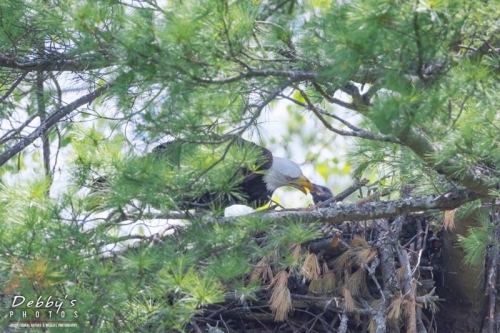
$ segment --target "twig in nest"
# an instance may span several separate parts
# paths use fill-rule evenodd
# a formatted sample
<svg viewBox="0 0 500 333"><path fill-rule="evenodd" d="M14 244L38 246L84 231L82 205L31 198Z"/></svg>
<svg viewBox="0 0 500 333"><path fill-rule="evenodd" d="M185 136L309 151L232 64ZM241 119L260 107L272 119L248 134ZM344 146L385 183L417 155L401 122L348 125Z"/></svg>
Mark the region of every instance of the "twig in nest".
<svg viewBox="0 0 500 333"><path fill-rule="evenodd" d="M388 188L384 188L381 192L378 191L368 196L357 201L357 204L364 204L369 202L374 201L378 199L383 196L387 195L391 192L390 191Z"/></svg>

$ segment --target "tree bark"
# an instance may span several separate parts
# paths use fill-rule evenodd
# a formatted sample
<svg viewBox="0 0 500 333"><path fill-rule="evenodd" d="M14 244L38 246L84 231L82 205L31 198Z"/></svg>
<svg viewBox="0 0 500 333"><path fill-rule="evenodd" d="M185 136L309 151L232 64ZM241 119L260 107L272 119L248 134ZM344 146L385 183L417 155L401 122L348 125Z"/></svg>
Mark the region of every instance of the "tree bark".
<svg viewBox="0 0 500 333"><path fill-rule="evenodd" d="M436 277L437 294L444 300L436 318L437 320L438 332L471 333L477 333L481 332L482 323L485 318L485 308L484 285L485 278L484 271L484 258L478 261L478 265L472 266L466 265L463 260L465 254L462 248L458 246L457 239L458 235L466 235L467 231L470 227L479 226L477 218L479 212L475 212L465 218L455 221L456 228L452 231L446 231L444 235L442 250L442 275Z"/></svg>

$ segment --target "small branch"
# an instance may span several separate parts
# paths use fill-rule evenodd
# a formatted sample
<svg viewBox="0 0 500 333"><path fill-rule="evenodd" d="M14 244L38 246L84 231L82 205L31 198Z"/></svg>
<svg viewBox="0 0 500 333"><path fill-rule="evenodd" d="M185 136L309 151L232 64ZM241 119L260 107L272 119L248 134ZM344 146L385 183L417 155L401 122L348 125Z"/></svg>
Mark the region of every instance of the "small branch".
<svg viewBox="0 0 500 333"><path fill-rule="evenodd" d="M307 80L315 79L317 76L317 72L305 71L282 70L266 69L253 69L244 73L230 77L223 78L219 79L209 78L203 78L195 77L194 80L202 83L213 84L225 84L235 82L246 78L275 76L276 77L287 77L294 81Z"/></svg>
<svg viewBox="0 0 500 333"><path fill-rule="evenodd" d="M378 289L383 301L385 301L384 294L383 290L378 281L375 275L375 271L378 266L379 266L380 262L380 258L376 257L371 263L369 267L365 262L364 264L367 271L372 280L375 284L377 288Z"/></svg>
<svg viewBox="0 0 500 333"><path fill-rule="evenodd" d="M0 144L3 144L12 139L18 134L27 126L37 117L40 115L37 113L35 113L32 115L21 124L18 128L11 130L10 130L3 135L0 139Z"/></svg>
<svg viewBox="0 0 500 333"><path fill-rule="evenodd" d="M19 60L10 58L4 55L0 55L0 67L18 69L26 71L68 71L75 72L106 68L113 64L109 61L104 61L96 59L90 59L86 60L80 59L64 59L64 55L61 55L59 59L53 60L49 59L35 60Z"/></svg>
<svg viewBox="0 0 500 333"><path fill-rule="evenodd" d="M378 200L381 197L390 194L390 190L387 188L385 188L381 191L377 191L368 196L361 199L356 202L358 204L363 204L369 202Z"/></svg>
<svg viewBox="0 0 500 333"><path fill-rule="evenodd" d="M484 55L488 53L490 51L492 43L493 44L498 43L498 42L500 38L500 29L496 29L492 34L493 35L473 52L467 54L467 58L468 58L475 61L480 61Z"/></svg>
<svg viewBox="0 0 500 333"><path fill-rule="evenodd" d="M500 214L495 212L493 206L492 212L494 228L493 236L494 238L491 247L488 260L488 268L486 286L486 290L489 299L487 320L488 324L488 333L492 333L497 332L496 327L496 322L495 317L496 313L497 287L497 278L499 263L498 259L500 251L499 247L500 239Z"/></svg>
<svg viewBox="0 0 500 333"><path fill-rule="evenodd" d="M331 96L326 93L318 83L314 82L313 81L313 86L329 103L336 104L343 107L356 111L358 110L356 106L354 104L345 102L341 100Z"/></svg>
<svg viewBox="0 0 500 333"><path fill-rule="evenodd" d="M343 303L344 299L341 297L319 297L307 295L297 294L292 293L291 296L294 308L307 308L313 305L317 306L321 308L327 308L337 312L346 311L346 313L367 314L371 315L374 314L374 310L369 308L370 309L357 308L349 312L344 309ZM226 300L237 300L239 295L235 294L228 293L226 296Z"/></svg>
<svg viewBox="0 0 500 333"><path fill-rule="evenodd" d="M406 300L406 321L407 333L416 333L416 326L417 322L416 317L416 312L415 293L416 287L412 273L407 251L399 245L396 245L396 249L400 263L404 270L403 273L403 279L401 282L401 286L402 292Z"/></svg>
<svg viewBox="0 0 500 333"><path fill-rule="evenodd" d="M327 111L323 108L319 106L315 105L316 109L322 114L332 118L341 122L354 131L362 131L360 128L335 115ZM287 99L296 104L302 107L307 108L308 108L308 105L290 97L289 96L281 95L281 97Z"/></svg>
<svg viewBox="0 0 500 333"><path fill-rule="evenodd" d="M296 86L295 89L300 92L300 93L305 100L307 104L306 108L312 111L327 129L331 131L340 135L347 136L352 136L375 141L379 141L395 143L399 143L398 140L391 136L384 136L369 132L359 129L355 131L347 131L334 128L322 115L322 113L316 105L314 105L307 95L303 90ZM301 102L297 101L297 105Z"/></svg>
<svg viewBox="0 0 500 333"><path fill-rule="evenodd" d="M348 317L346 313L342 313L341 317L341 321L339 326L338 333L346 333L347 331Z"/></svg>
<svg viewBox="0 0 500 333"><path fill-rule="evenodd" d="M4 102L10 95L15 89L24 79L29 72L30 71L24 71L17 79L8 90L0 99L0 103Z"/></svg>
<svg viewBox="0 0 500 333"><path fill-rule="evenodd" d="M376 329L375 333L385 333L387 326L387 313L392 299L399 291L396 274L396 267L393 248L392 244L396 241L393 239L398 237L393 234L391 234L389 224L386 219L375 219L374 224L378 233L378 239L375 244L379 252L381 272L383 284L383 296L372 319L375 323Z"/></svg>

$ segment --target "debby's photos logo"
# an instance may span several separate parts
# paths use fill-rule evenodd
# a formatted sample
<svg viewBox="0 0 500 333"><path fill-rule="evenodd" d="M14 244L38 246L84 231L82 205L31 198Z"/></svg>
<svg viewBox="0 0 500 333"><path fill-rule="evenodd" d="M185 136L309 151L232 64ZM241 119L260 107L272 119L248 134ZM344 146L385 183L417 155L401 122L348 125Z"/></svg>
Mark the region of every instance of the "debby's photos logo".
<svg viewBox="0 0 500 333"><path fill-rule="evenodd" d="M25 327L33 328L37 327L41 328L48 327L77 327L76 319L79 315L77 305L77 300L68 298L68 294L63 298L58 298L51 296L44 298L42 295L35 299L30 299L19 295L13 297L11 303L8 314L9 320L9 326L18 328Z"/></svg>

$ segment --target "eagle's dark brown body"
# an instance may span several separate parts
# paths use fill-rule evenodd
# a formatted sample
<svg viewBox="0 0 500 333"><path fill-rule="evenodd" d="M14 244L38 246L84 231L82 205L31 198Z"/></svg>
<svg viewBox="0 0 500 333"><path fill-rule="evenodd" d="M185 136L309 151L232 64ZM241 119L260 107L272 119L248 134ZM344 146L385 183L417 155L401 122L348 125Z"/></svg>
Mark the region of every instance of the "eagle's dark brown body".
<svg viewBox="0 0 500 333"><path fill-rule="evenodd" d="M243 178L236 191L241 195L222 194L210 191L203 194L196 198L186 198L185 202L189 205L195 207L216 205L224 207L234 204L244 204L257 208L269 202L273 192L269 190L264 179L265 174L273 166L273 155L269 150L254 143L238 137L228 136L224 136L231 141L241 149L253 149L259 152L259 167L255 170L250 170L243 167L239 168L233 177ZM154 148L153 152L159 156L167 159L172 165L180 165L180 160L182 146L185 142L178 140L168 142L164 143ZM318 197L322 201L331 196L331 192L321 191L322 186L312 185L313 191L314 192L318 189L318 193L313 193L313 198L316 204Z"/></svg>

